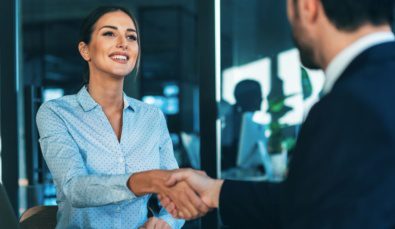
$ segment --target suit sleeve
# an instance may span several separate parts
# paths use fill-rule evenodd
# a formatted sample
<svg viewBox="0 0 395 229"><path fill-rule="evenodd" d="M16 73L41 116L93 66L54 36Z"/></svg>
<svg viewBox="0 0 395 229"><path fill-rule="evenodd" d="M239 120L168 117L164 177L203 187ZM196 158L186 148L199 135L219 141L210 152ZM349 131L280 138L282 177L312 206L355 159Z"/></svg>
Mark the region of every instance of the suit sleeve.
<svg viewBox="0 0 395 229"><path fill-rule="evenodd" d="M274 228L278 228L280 212L280 201L282 200L281 196L283 191L283 184L281 183L258 182L238 181L226 180L223 185L220 195L219 209L220 211L221 219L224 225L233 228L263 228L267 229Z"/></svg>

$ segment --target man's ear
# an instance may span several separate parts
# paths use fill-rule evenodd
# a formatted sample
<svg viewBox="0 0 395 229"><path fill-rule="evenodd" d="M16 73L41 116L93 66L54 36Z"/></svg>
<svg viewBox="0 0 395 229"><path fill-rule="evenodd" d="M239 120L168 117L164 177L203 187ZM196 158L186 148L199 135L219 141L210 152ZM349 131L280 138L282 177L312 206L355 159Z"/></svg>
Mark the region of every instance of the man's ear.
<svg viewBox="0 0 395 229"><path fill-rule="evenodd" d="M84 42L80 42L78 45L78 49L80 53L80 54L84 60L89 61L91 60L87 44Z"/></svg>
<svg viewBox="0 0 395 229"><path fill-rule="evenodd" d="M287 13L288 19L291 23L293 19L294 21L295 16L297 16L297 12L295 10L295 0L287 0Z"/></svg>
<svg viewBox="0 0 395 229"><path fill-rule="evenodd" d="M294 7L299 7L299 13L303 19L301 20L304 20L309 23L314 23L317 21L321 4L321 1L319 0L299 0L299 2L301 3Z"/></svg>

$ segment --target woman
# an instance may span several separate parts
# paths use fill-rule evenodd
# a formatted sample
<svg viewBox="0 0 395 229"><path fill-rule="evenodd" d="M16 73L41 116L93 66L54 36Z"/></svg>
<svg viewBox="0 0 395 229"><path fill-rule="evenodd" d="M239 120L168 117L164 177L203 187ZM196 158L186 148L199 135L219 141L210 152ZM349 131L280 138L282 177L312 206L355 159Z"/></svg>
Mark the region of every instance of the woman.
<svg viewBox="0 0 395 229"><path fill-rule="evenodd" d="M57 200L59 208L57 228L136 228L142 226L160 228L180 228L185 221L174 219L163 208L158 216L147 219L147 203L150 195L143 195L156 191L133 192L142 186L131 186L138 181L151 182L156 179L165 179L163 171L148 173L137 172L158 169L173 169L178 167L173 151L164 116L158 109L128 97L123 92L124 77L133 71L137 72L140 54L140 45L137 24L134 18L126 9L119 7L98 7L83 22L78 49L83 59L88 63L89 69L88 83L76 94L50 101L42 105L37 115L37 123L40 135L40 143L44 157L53 176L57 191ZM131 178L134 174L145 174L138 179Z"/></svg>

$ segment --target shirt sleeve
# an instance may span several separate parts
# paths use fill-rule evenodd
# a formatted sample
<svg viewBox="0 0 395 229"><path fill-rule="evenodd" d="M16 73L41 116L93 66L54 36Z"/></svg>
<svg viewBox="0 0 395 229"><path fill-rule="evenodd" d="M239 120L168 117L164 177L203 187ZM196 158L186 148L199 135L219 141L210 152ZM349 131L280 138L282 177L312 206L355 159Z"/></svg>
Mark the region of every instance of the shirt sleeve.
<svg viewBox="0 0 395 229"><path fill-rule="evenodd" d="M178 164L174 156L173 146L172 143L167 126L165 118L163 114L159 109L160 125L160 131L161 131L159 148L160 158L160 169L167 170L176 169L178 168ZM185 221L183 220L173 218L166 210L165 208L162 208L159 214L159 218L167 222L171 227L171 228L176 229L180 228L184 225Z"/></svg>
<svg viewBox="0 0 395 229"><path fill-rule="evenodd" d="M57 113L55 104L46 103L39 109L36 120L40 136L40 144L44 158L50 170L57 188L61 190L74 207L78 208L99 206L113 204L132 199L137 197L127 188L127 182L131 174L113 175L92 175L88 174L84 161L79 151L79 147L68 131L66 125L62 119Z"/></svg>

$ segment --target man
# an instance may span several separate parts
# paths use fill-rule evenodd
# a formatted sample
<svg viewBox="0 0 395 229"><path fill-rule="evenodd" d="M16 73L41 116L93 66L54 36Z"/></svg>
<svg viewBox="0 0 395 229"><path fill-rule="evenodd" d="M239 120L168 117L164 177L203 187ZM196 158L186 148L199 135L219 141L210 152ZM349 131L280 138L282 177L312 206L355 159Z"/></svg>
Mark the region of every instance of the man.
<svg viewBox="0 0 395 229"><path fill-rule="evenodd" d="M288 0L287 11L293 31L295 42L300 52L302 63L307 67L325 69L326 79L323 97L311 110L301 130L289 168L289 175L283 183L248 182L215 180L192 170L180 170L171 175L168 184L170 186L180 181L186 181L199 195L204 203L211 208L219 208L222 221L226 225L238 228L395 228L395 46L394 38L390 28L394 6L394 0ZM183 216L183 209L165 196L161 196L162 204L174 215Z"/></svg>

